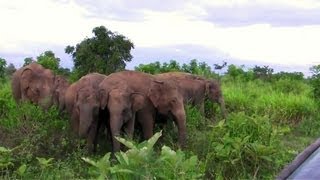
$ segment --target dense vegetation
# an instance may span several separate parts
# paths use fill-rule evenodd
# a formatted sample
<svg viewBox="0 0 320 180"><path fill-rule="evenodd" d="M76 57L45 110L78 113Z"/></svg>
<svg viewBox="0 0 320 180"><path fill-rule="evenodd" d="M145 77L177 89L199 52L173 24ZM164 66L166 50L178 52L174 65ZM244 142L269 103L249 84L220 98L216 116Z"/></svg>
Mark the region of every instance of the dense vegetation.
<svg viewBox="0 0 320 180"><path fill-rule="evenodd" d="M226 121L221 118L218 106L214 106L214 122L209 118L204 118L196 108L187 106L188 146L182 151L177 149L176 140L177 131L172 122L165 126L161 133L156 134L151 140L138 144L139 138L134 138L134 142L118 139L129 148L116 155L116 159L110 158L110 144L103 133L99 139L100 144L97 155L87 154L83 147L85 143L72 135L69 130L68 118L60 116L55 107L46 112L31 104L25 103L18 106L12 99L10 84L8 78L0 87L0 140L1 144L0 153L0 179L14 178L31 179L37 178L46 179L96 178L117 178L122 179L143 178L150 179L154 177L168 179L190 179L203 178L232 179L237 178L241 179L264 178L273 179L282 167L290 161L303 149L319 135L320 126L318 104L314 94L312 83L298 73L272 73L266 76L257 73L252 69L247 70L233 65L229 65L226 73L222 76L214 73L208 65L193 60L188 64L181 65L174 61L163 64L157 62L136 67L136 70L152 73L158 73L170 71L184 71L202 75L207 77L220 79L229 115ZM161 128L157 127L158 132Z"/></svg>
<svg viewBox="0 0 320 180"><path fill-rule="evenodd" d="M214 64L212 69L210 65L194 60L181 65L175 60L165 63L156 62L137 66L135 70L153 74L174 71L181 71L200 75L209 78L218 79L221 84L228 112L228 118L224 120L221 116L219 106L206 101L206 115L201 114L196 107L186 106L188 142L186 148L182 150L178 149L177 143L177 129L171 121L165 126L157 126L155 135L149 141L141 142L137 130L133 140L118 139L126 148L112 157L110 153L110 139L101 132L97 154L88 154L85 149L85 141L77 138L71 132L68 117L58 112L55 106L45 112L40 108L27 102L17 105L12 98L10 83L10 78L15 69L13 65L0 58L0 141L0 179L90 179L94 178L103 179L274 179L278 172L312 141L320 135L320 116L318 98L320 98L320 66L315 66L311 68L313 75L307 79L299 72L290 73L284 72L275 73L270 66L256 66L250 69L241 66L222 64ZM85 39L75 47L67 46L65 50L72 56L76 67L71 71L60 66L60 59L51 51L46 51L38 56L34 61L32 57L25 58L25 65L35 61L59 74L69 77L70 81L75 81L84 74L95 71L107 74L124 69L126 61L130 61L132 57L130 51L134 46L125 36L111 32L102 26L93 29L94 37Z"/></svg>

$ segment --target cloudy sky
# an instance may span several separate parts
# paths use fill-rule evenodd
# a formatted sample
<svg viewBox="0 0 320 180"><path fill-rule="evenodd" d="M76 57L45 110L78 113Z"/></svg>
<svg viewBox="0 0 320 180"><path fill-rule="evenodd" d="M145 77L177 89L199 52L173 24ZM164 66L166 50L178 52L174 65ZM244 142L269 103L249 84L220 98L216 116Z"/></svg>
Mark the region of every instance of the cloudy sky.
<svg viewBox="0 0 320 180"><path fill-rule="evenodd" d="M68 68L73 66L72 60L64 51L65 46L77 44L86 37L92 37L92 28L103 25L109 29L125 35L135 44L135 48L132 52L134 58L127 68L132 68L140 63L152 62L157 60L164 61L175 59L183 63L195 58L206 62L210 65L224 61L240 65L244 64L249 66L254 64L267 65L282 70L308 72L308 68L314 64L320 64L320 1L315 0L169 0L37 0L0 0L0 56L18 66L22 66L24 58L30 56L35 57L46 50L51 50L62 59L61 65Z"/></svg>

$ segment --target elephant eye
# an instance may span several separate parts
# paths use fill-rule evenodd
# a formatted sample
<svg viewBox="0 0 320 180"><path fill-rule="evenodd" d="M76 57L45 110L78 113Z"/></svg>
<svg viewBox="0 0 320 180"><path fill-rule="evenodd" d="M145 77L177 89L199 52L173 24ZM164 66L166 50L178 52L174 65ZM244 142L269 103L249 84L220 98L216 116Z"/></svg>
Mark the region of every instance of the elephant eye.
<svg viewBox="0 0 320 180"><path fill-rule="evenodd" d="M122 115L126 115L128 113L128 109L123 109L122 111Z"/></svg>
<svg viewBox="0 0 320 180"><path fill-rule="evenodd" d="M175 96L171 101L171 102L176 103L177 103L178 100Z"/></svg>

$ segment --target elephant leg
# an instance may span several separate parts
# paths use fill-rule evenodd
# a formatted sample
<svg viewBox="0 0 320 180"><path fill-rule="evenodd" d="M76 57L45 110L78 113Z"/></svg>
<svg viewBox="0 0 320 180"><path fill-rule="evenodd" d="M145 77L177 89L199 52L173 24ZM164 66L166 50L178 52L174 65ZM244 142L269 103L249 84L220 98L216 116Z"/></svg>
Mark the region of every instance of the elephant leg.
<svg viewBox="0 0 320 180"><path fill-rule="evenodd" d="M128 138L132 139L134 130L135 118L135 116L133 116L126 124L125 128L124 129L125 133L127 134Z"/></svg>
<svg viewBox="0 0 320 180"><path fill-rule="evenodd" d="M71 127L74 134L78 135L79 133L79 114L75 112L73 112L71 116Z"/></svg>
<svg viewBox="0 0 320 180"><path fill-rule="evenodd" d="M202 116L205 116L205 102L203 101L197 106L199 106L199 110Z"/></svg>
<svg viewBox="0 0 320 180"><path fill-rule="evenodd" d="M154 120L154 115L152 113L148 112L147 112L142 111L138 112L138 118L139 118L138 120L142 127L143 134L144 138L144 140L146 140L152 137L153 136Z"/></svg>
<svg viewBox="0 0 320 180"><path fill-rule="evenodd" d="M91 125L87 139L87 147L89 152L91 153L91 152L95 153L96 151L97 141L98 129L99 127L97 122L95 120Z"/></svg>
<svg viewBox="0 0 320 180"><path fill-rule="evenodd" d="M176 115L174 115L175 122L178 128L178 134L179 132L178 140L180 147L183 148L185 147L187 134L186 133L186 119L184 111L183 113L180 113Z"/></svg>

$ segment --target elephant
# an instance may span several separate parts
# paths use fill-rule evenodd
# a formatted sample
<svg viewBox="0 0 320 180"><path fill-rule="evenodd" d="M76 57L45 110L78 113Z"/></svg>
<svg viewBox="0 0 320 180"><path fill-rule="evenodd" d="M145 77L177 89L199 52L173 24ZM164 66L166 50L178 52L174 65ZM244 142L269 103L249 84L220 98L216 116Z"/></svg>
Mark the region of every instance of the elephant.
<svg viewBox="0 0 320 180"><path fill-rule="evenodd" d="M186 117L183 102L183 98L174 82L170 80L161 81L156 77L152 75L140 72L130 71L122 71L120 72L112 73L99 84L100 106L102 109L109 107L110 121L115 124L110 124L110 132L117 132L111 135L113 136L118 135L119 125L121 125L125 122L135 122L129 118L134 118L134 112L136 111L137 120L142 127L144 138L147 139L153 135L153 129L155 121L156 112L165 115L172 115L175 122L177 124L179 133L178 138L180 146L184 147L186 139ZM119 113L115 106L108 106L107 104L113 102L107 99L110 94L109 87L119 84L120 88L122 82L126 88L120 89L125 92L127 91L141 95L137 97L142 105L136 109L128 103L125 107L121 107L121 110L128 109ZM118 151L119 147L118 142L113 141L113 152ZM129 111L128 116L124 115L120 116L112 115L115 114L122 113L127 114L129 107L133 108ZM120 93L116 91L110 95L114 96ZM130 103L134 104L134 100Z"/></svg>
<svg viewBox="0 0 320 180"><path fill-rule="evenodd" d="M112 142L112 147L113 152L120 151L120 143L114 138L119 135L122 127L130 139L133 134L135 122L135 117L136 113L147 106L148 104L146 97L142 94L134 91L128 85L126 81L121 81L123 80L112 75L107 77L101 82L99 86L100 100L100 107L103 109L107 108L109 113L108 125L110 130L110 134Z"/></svg>
<svg viewBox="0 0 320 180"><path fill-rule="evenodd" d="M65 96L65 103L67 112L71 117L71 127L74 133L76 134L81 138L87 138L87 147L90 152L95 152L97 143L97 136L99 129L101 125L99 119L101 119L100 116L104 116L105 114L104 112L100 112L100 104L98 94L98 84L107 76L97 73L92 73L82 77L76 82L70 85L66 91Z"/></svg>
<svg viewBox="0 0 320 180"><path fill-rule="evenodd" d="M227 114L224 100L220 85L216 80L209 80L193 74L180 72L166 72L168 73L157 74L156 76L163 79L168 79L175 80L177 85L179 86L180 92L184 98L184 102L185 104L189 103L192 105L199 105L202 112L204 113L204 102L206 98L207 98L213 102L218 103L220 106L222 115L225 119L227 116Z"/></svg>
<svg viewBox="0 0 320 180"><path fill-rule="evenodd" d="M70 84L63 76L57 75L55 78L54 83L53 100L53 105L54 103L57 107L58 106L60 112L62 112L65 108L65 93L67 89L70 85Z"/></svg>
<svg viewBox="0 0 320 180"><path fill-rule="evenodd" d="M14 73L12 77L12 81L11 83L13 96L16 102L24 101L28 100L35 104L39 105L45 109L48 109L52 104L52 96L55 76L51 70L45 69L42 65L35 63L30 64L21 68Z"/></svg>

